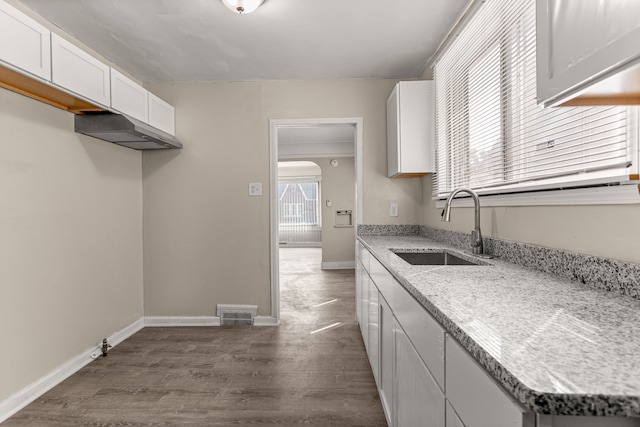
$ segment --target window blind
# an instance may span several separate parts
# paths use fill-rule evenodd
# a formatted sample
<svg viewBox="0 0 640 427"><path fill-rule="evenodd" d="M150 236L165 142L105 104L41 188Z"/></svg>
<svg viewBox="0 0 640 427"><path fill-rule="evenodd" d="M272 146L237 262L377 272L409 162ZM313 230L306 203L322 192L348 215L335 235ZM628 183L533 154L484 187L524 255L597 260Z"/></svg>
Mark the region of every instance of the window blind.
<svg viewBox="0 0 640 427"><path fill-rule="evenodd" d="M436 62L434 68L436 107L436 172L434 176L434 197L442 198L457 187L471 187L484 193L514 191L524 187L533 188L530 183L566 177L559 186L578 179L586 172L608 170L617 177L630 164L628 107L563 107L542 109L536 102L536 41L535 0L487 0Z"/></svg>

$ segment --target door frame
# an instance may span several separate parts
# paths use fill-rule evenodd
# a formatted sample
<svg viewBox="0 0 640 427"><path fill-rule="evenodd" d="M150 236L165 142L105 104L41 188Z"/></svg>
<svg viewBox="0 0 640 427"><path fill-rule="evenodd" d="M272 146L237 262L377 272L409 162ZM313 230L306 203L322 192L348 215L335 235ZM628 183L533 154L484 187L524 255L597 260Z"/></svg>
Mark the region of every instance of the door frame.
<svg viewBox="0 0 640 427"><path fill-rule="evenodd" d="M355 201L355 223L356 233L358 225L362 223L363 207L363 194L362 190L363 174L363 162L362 158L363 144L363 118L358 117L350 118L280 119L269 119L270 145L270 253L271 277L271 316L275 324L279 324L280 318L279 256L278 213L277 187L278 175L278 129L286 127L301 127L321 125L342 125L349 124L355 126L354 149L355 181L354 195Z"/></svg>

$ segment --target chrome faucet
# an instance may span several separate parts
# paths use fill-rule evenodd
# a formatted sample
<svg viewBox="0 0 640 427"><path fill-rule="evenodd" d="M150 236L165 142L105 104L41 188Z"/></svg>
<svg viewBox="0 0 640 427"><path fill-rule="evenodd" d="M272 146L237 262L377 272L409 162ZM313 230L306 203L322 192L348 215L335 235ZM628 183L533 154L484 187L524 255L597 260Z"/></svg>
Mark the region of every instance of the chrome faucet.
<svg viewBox="0 0 640 427"><path fill-rule="evenodd" d="M480 228L480 204L478 196L473 190L466 188L458 188L453 191L446 200L441 216L442 216L442 221L450 222L450 218L451 202L456 195L461 192L466 192L471 196L474 202L475 210L475 229L471 232L472 240L472 253L475 255L483 255L483 245L482 236Z"/></svg>

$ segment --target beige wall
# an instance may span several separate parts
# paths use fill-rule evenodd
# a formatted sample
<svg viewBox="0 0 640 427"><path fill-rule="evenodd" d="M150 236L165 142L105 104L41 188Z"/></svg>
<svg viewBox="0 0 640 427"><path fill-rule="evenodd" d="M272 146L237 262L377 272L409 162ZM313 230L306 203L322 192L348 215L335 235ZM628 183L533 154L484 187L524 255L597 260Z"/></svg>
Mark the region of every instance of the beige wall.
<svg viewBox="0 0 640 427"><path fill-rule="evenodd" d="M601 206L548 206L526 207L484 207L481 211L481 229L484 236L513 241L530 243L547 247L556 248L634 262L640 262L640 206L605 205ZM452 208L450 224L440 221L440 209L436 209L435 204L431 199L431 177L423 178L424 188L424 207L423 224L439 228L464 232L468 232L474 227L473 208Z"/></svg>
<svg viewBox="0 0 640 427"><path fill-rule="evenodd" d="M0 333L2 349L0 353L0 401L15 393L77 355L99 344L102 340L142 317L142 214L141 153L73 133L73 115L0 88Z"/></svg>
<svg viewBox="0 0 640 427"><path fill-rule="evenodd" d="M336 158L339 164L336 168L330 165L331 158L304 158L295 160L312 162L320 167L322 177L321 186L321 198L320 202L322 217L322 263L328 263L351 262L355 261L355 227L336 227L336 210L352 210L352 220L355 222L355 167L354 158ZM288 169L280 176L309 176L304 169ZM326 205L327 199L332 202L331 208Z"/></svg>
<svg viewBox="0 0 640 427"><path fill-rule="evenodd" d="M349 80L345 81L317 81L156 84L148 86L152 91L177 107L177 136L186 146L179 152L145 153L143 157L144 215L145 311L147 315L213 315L217 303L257 304L261 315L270 315L269 168L269 119L362 117L364 145L364 223L415 223L420 220L421 187L418 180L390 180L386 178L386 122L385 102L395 82L391 80ZM248 182L262 182L264 196L248 197ZM388 215L389 201L399 202L401 217L392 219Z"/></svg>

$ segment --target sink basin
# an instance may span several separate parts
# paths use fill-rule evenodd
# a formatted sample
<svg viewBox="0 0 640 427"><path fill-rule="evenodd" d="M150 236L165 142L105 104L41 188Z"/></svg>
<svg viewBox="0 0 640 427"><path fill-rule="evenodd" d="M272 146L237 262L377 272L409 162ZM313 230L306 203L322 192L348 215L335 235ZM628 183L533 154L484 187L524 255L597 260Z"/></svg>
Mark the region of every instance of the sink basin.
<svg viewBox="0 0 640 427"><path fill-rule="evenodd" d="M447 252L393 252L411 265L483 265L481 264L467 260Z"/></svg>

